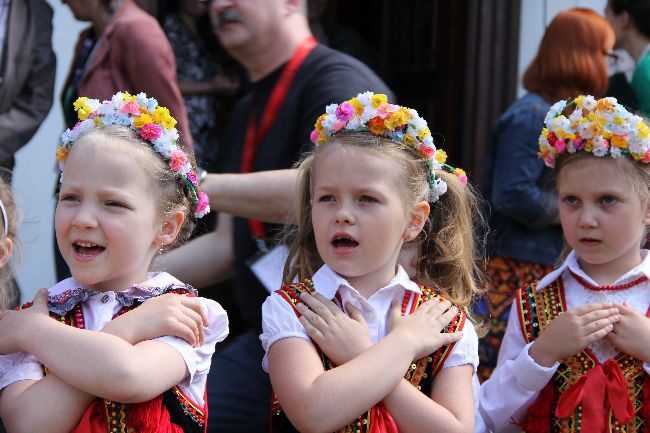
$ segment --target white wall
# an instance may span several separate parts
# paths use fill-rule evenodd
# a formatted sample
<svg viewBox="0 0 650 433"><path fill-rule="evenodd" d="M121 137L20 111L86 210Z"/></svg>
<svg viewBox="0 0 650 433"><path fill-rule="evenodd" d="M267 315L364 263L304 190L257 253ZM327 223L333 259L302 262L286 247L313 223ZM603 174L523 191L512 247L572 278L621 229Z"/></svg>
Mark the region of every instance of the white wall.
<svg viewBox="0 0 650 433"><path fill-rule="evenodd" d="M57 60L57 68L54 104L48 116L32 140L16 154L16 165L13 180L13 185L21 221L19 234L24 250L22 263L16 265L17 278L23 294L23 300L31 299L38 288L52 286L55 282L53 254L53 213L54 205L53 192L56 179L55 166L55 154L59 136L63 129L64 123L59 99L59 95L70 64L78 33L88 25L75 20L68 7L58 0L47 0L54 10L53 27L53 44Z"/></svg>
<svg viewBox="0 0 650 433"><path fill-rule="evenodd" d="M593 9L603 15L607 0L522 0L521 13L521 20L519 48L518 83L518 96L524 95L525 91L521 84L523 74L530 63L533 59L536 53L542 36L546 27L557 13L565 9L573 7L584 7ZM567 30L567 37L570 37L570 30Z"/></svg>

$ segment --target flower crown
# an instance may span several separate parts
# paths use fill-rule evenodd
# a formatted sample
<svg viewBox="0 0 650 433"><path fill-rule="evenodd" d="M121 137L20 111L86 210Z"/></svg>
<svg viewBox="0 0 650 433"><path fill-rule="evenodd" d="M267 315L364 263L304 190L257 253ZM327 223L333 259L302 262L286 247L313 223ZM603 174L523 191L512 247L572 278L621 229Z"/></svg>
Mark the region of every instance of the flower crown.
<svg viewBox="0 0 650 433"><path fill-rule="evenodd" d="M589 152L598 157L610 156L615 159L623 155L630 155L634 160L650 164L650 129L641 117L630 113L612 97L608 97L597 100L592 96L582 95L573 100L559 101L550 108L545 120L545 127L542 131L538 141L540 150L538 154L548 167L554 168L557 156L563 153L574 153L578 151ZM574 104L575 108L568 118L562 113Z"/></svg>
<svg viewBox="0 0 650 433"><path fill-rule="evenodd" d="M331 104L326 107L326 112L317 119L315 128L309 137L314 144L321 145L332 139L335 134L342 131L353 132L369 132L373 135L385 137L392 140L406 144L416 150L421 159L426 161L429 171L430 196L429 201L434 204L447 190L447 185L445 181L435 176L435 170L443 169L455 175L463 185L467 185L467 177L464 171L446 164L447 153L441 149L436 149L429 129L425 120L420 117L416 110L388 103L386 95L369 92L360 93L355 97L340 104Z"/></svg>
<svg viewBox="0 0 650 433"><path fill-rule="evenodd" d="M62 174L71 147L83 133L93 128L100 128L111 125L115 125L127 127L137 132L142 139L151 143L154 150L164 158L171 170L179 174L184 181L185 185L195 207L194 214L198 219L209 213L210 209L207 195L202 192L197 192L198 186L197 174L194 170L186 154L177 144L179 136L176 127L176 122L166 107L159 106L155 98L148 98L144 92L134 96L126 92L118 92L112 98L101 103L96 99L90 99L86 97L79 97L74 103L74 110L77 111L79 120L72 129L67 129L61 136L61 144L57 150L56 157L59 163L59 168Z"/></svg>

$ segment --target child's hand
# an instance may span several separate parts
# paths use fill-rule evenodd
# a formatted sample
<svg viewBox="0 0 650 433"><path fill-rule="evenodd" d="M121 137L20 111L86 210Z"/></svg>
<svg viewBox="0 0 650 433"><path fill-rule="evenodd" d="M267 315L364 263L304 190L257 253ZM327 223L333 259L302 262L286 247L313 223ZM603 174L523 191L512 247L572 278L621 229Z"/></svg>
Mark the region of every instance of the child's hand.
<svg viewBox="0 0 650 433"><path fill-rule="evenodd" d="M619 320L614 325L613 329L605 338L618 349L627 354L646 362L650 362L650 319L639 313L630 307L626 300L622 305L617 303L616 307L619 311Z"/></svg>
<svg viewBox="0 0 650 433"><path fill-rule="evenodd" d="M47 318L49 321L48 298L48 289L41 289L36 292L32 307L18 311L10 310L0 311L0 354L6 354L19 352L23 350L20 344L21 338L18 331L26 331L27 327L28 321L37 318Z"/></svg>
<svg viewBox="0 0 650 433"><path fill-rule="evenodd" d="M567 311L555 318L534 342L529 351L529 355L534 359L537 364L550 368L554 363L578 353L590 344L607 336L612 331L614 324L620 319L619 310L612 302L599 303L587 304Z"/></svg>
<svg viewBox="0 0 650 433"><path fill-rule="evenodd" d="M162 336L172 336L179 337L195 347L202 345L204 341L204 328L207 324L208 320L200 302L197 298L171 293L149 298L140 306L114 319L105 325L102 331L115 335L132 344Z"/></svg>
<svg viewBox="0 0 650 433"><path fill-rule="evenodd" d="M296 305L302 316L299 319L310 337L314 340L321 350L337 365L341 365L356 357L372 345L367 325L360 311L349 303L345 304L350 316L348 316L333 302L327 299L318 293L310 294L305 292L300 295L300 299L308 306L300 303Z"/></svg>
<svg viewBox="0 0 650 433"><path fill-rule="evenodd" d="M413 314L405 316L401 316L401 303L400 299L395 299L391 305L390 316L390 334L399 334L399 338L415 350L413 359L418 359L432 353L441 347L459 340L463 332L447 333L440 332L448 325L458 312L458 308L454 306L448 301L441 302L439 298L426 302L419 306Z"/></svg>

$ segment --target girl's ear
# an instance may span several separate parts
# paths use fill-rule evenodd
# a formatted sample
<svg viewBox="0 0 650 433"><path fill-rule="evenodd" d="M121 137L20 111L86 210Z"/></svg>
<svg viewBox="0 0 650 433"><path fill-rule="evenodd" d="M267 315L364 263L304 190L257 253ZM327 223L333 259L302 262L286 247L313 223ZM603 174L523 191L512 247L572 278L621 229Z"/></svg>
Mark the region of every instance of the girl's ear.
<svg viewBox="0 0 650 433"><path fill-rule="evenodd" d="M185 213L181 210L177 210L165 216L162 222L158 236L158 239L162 247L171 243L175 240L178 235L183 224L185 219Z"/></svg>
<svg viewBox="0 0 650 433"><path fill-rule="evenodd" d="M6 237L0 241L0 268L3 268L7 263L11 257L13 249L13 243L12 239Z"/></svg>
<svg viewBox="0 0 650 433"><path fill-rule="evenodd" d="M403 237L404 241L409 241L415 239L422 230L429 216L430 211L430 207L429 203L425 201L421 201L414 206L411 214L411 218L404 232Z"/></svg>

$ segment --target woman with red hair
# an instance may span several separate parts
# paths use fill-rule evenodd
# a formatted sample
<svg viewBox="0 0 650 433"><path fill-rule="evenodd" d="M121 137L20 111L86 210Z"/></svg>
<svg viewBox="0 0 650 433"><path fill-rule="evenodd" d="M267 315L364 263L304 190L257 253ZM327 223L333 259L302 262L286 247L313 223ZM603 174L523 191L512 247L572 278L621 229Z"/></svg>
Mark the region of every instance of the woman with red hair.
<svg viewBox="0 0 650 433"><path fill-rule="evenodd" d="M486 175L481 185L482 193L490 205L489 261L487 267L487 274L492 283L486 298L479 303L478 312L485 317L489 328L488 335L481 340L479 350L480 355L479 378L486 381L495 366L501 340L506 326L513 293L518 288L546 275L559 259L563 244L561 228L559 224L557 199L549 178L550 172L537 156L538 139L551 102L584 94L603 96L608 83L606 54L612 49L615 39L614 32L604 17L589 9L574 8L559 13L548 26L543 36L536 56L524 74L523 84L528 93L513 103L501 117L494 131L486 162Z"/></svg>

